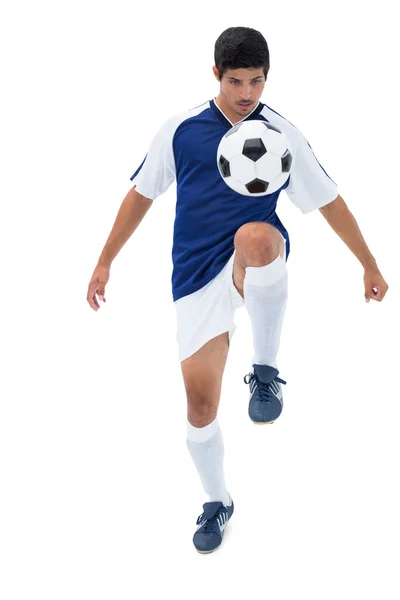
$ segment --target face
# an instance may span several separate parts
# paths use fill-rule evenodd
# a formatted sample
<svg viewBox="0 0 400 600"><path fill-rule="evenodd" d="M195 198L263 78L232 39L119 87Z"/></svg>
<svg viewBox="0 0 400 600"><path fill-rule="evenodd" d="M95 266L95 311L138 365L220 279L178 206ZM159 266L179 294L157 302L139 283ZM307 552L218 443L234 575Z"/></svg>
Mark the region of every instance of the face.
<svg viewBox="0 0 400 600"><path fill-rule="evenodd" d="M217 67L213 66L213 71L216 78L220 83L220 92L217 98L217 103L219 106L232 122L236 122L246 117L255 107L264 89L265 83L264 68L243 68L234 70L230 69L225 71L221 80L219 78Z"/></svg>

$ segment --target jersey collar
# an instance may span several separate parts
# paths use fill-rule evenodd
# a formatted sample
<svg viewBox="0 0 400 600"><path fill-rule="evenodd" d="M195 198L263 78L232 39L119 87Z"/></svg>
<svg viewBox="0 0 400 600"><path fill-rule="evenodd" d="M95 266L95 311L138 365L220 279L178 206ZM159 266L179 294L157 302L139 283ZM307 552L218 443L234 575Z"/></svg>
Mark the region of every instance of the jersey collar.
<svg viewBox="0 0 400 600"><path fill-rule="evenodd" d="M210 108L224 125L229 128L233 127L234 124L228 119L220 108L219 108L214 99L210 100ZM262 103L258 102L257 106L253 110L253 111L244 118L236 123L235 124L248 120L254 119L261 111L263 107Z"/></svg>

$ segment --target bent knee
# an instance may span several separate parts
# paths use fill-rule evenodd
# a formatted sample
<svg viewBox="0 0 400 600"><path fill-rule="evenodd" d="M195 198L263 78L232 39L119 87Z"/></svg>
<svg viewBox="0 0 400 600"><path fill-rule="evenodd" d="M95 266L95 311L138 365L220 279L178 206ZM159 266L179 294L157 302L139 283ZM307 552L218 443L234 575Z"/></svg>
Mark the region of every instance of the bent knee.
<svg viewBox="0 0 400 600"><path fill-rule="evenodd" d="M238 256L244 266L248 265L248 261L253 262L259 260L264 263L266 261L270 261L274 259L278 251L281 256L284 254L284 241L282 236L278 229L270 224L262 222L247 223L240 227L235 234L234 241L235 248Z"/></svg>
<svg viewBox="0 0 400 600"><path fill-rule="evenodd" d="M274 226L268 223L260 222L250 222L243 225L237 230L234 239L235 248L236 247L246 248L250 244L253 248L255 244L265 247L269 245L273 246L276 244L278 231Z"/></svg>
<svg viewBox="0 0 400 600"><path fill-rule="evenodd" d="M203 427L209 424L216 418L218 407L218 400L206 397L202 394L188 393L187 399L188 403L187 409L189 422L196 427Z"/></svg>

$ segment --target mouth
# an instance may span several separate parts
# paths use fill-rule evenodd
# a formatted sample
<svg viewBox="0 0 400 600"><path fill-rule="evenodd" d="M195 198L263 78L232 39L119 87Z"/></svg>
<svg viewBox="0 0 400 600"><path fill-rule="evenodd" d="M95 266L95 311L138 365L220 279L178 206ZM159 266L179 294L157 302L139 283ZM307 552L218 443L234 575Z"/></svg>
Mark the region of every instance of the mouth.
<svg viewBox="0 0 400 600"><path fill-rule="evenodd" d="M240 106L242 106L246 107L251 105L251 103L239 103Z"/></svg>

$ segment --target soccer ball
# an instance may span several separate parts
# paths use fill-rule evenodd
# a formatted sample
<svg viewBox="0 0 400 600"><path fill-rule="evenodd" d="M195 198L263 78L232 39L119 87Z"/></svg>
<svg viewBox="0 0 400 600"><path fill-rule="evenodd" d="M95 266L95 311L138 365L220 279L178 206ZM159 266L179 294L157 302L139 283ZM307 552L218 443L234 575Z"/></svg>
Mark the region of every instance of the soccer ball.
<svg viewBox="0 0 400 600"><path fill-rule="evenodd" d="M260 120L252 120L237 123L224 135L219 144L217 154L217 163L220 174L227 185L240 194L251 196L262 196L275 192L283 186L289 177L292 163L292 156L286 135L277 128L266 121Z"/></svg>

